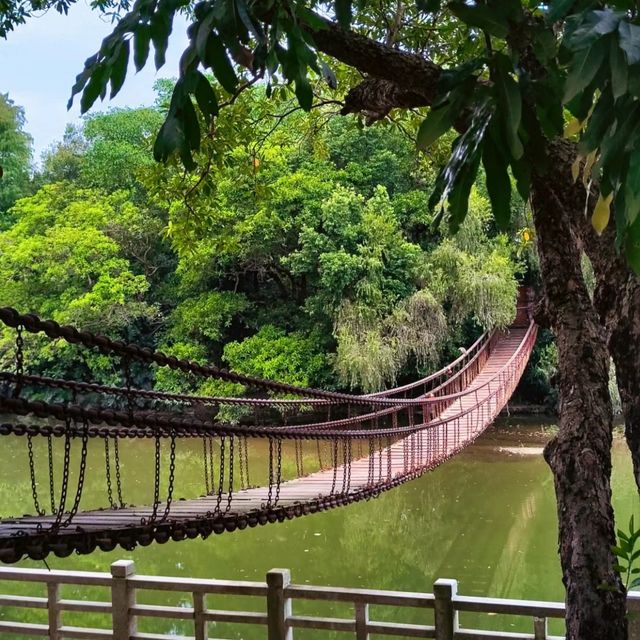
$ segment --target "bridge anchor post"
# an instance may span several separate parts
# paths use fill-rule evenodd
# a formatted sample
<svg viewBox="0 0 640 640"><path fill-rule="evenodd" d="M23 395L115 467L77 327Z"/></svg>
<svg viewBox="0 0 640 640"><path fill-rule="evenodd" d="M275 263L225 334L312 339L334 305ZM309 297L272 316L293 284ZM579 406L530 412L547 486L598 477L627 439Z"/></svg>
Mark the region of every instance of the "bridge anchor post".
<svg viewBox="0 0 640 640"><path fill-rule="evenodd" d="M289 619L292 614L292 606L290 598L285 597L285 589L291 584L291 577L289 569L272 569L266 574L267 590L268 640L293 640L293 630L289 625Z"/></svg>
<svg viewBox="0 0 640 640"><path fill-rule="evenodd" d="M458 585L457 580L447 579L438 579L434 584L433 590L435 598L434 609L435 607L435 636L436 640L454 640L454 635L458 628L458 613L455 609L453 602L453 598L457 593L457 589Z"/></svg>

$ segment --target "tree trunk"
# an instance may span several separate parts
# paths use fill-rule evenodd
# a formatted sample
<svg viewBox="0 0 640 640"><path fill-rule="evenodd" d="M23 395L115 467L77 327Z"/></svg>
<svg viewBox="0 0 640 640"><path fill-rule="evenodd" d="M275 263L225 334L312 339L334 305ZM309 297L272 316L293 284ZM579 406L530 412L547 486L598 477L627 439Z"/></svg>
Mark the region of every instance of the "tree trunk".
<svg viewBox="0 0 640 640"><path fill-rule="evenodd" d="M640 492L640 280L629 268L624 258L615 248L615 229L612 221L601 237L596 234L585 211L586 190L581 181L573 181L570 168L577 154L575 145L565 140L555 140L549 146L549 153L554 171L554 191L570 221L583 249L592 263L597 284L594 294L594 304L606 333L608 348L615 365L618 388L620 393L625 424L625 436L631 453L636 484ZM590 211L595 199L595 191L591 196Z"/></svg>
<svg viewBox="0 0 640 640"><path fill-rule="evenodd" d="M567 218L553 190L553 177L547 174L533 176L533 207L541 270L550 318L556 336L559 356L559 434L545 447L545 458L553 471L559 526L559 547L567 607L566 622L568 640L621 640L627 637L625 593L619 575L613 570L614 560L611 547L615 542L610 480L611 468L612 413L608 387L608 353L599 319L589 297L580 268L580 255Z"/></svg>

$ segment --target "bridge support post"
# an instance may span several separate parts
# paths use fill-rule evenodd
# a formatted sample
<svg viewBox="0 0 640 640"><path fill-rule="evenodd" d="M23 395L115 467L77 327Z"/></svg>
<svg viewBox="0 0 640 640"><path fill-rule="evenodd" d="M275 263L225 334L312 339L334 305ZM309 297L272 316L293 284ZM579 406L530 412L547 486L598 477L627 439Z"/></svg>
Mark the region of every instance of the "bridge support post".
<svg viewBox="0 0 640 640"><path fill-rule="evenodd" d="M289 569L272 569L266 574L267 589L268 587L267 598L268 640L293 640L293 629L289 627L289 618L292 614L292 608L291 599L286 597L284 592L291 582L291 577Z"/></svg>
<svg viewBox="0 0 640 640"><path fill-rule="evenodd" d="M130 560L115 561L111 566L112 584L112 610L113 640L127 640L137 632L136 618L130 612L131 608L135 606L136 598L135 589L129 578L135 575L135 563Z"/></svg>
<svg viewBox="0 0 640 640"><path fill-rule="evenodd" d="M438 579L434 584L433 590L435 598L435 636L436 640L453 640L455 631L458 629L458 614L454 607L453 598L457 593L458 580L444 579Z"/></svg>

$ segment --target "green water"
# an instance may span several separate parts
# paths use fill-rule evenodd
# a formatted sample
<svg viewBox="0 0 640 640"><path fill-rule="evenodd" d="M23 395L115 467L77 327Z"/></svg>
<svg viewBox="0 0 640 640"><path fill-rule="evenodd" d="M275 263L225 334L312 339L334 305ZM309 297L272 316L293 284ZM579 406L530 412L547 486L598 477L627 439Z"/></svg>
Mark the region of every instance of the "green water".
<svg viewBox="0 0 640 640"><path fill-rule="evenodd" d="M467 450L438 469L374 500L295 520L199 540L154 545L129 553L117 548L114 552L49 560L50 568L107 571L112 560L132 558L139 574L229 579L262 580L270 567L289 567L295 583L432 592L432 584L437 577L458 578L460 594L533 599L562 600L563 592L557 555L555 504L551 474L537 449L544 442L540 426L505 424L491 430ZM0 453L0 509L3 515L31 510L25 440L6 438ZM148 481L153 465L152 442L130 441L122 450L126 498L138 502L151 493ZM613 487L617 521L624 523L638 506L629 457L622 439L615 439ZM178 484L183 495L198 495L202 481L199 442L180 443L178 454ZM105 501L104 473L96 443L92 443L87 505ZM462 619L489 629L530 630L530 621L486 616ZM209 625L211 637L264 638L263 629ZM409 610L403 613L377 608L372 613L372 619L403 619L408 622L429 621L429 615ZM146 619L140 626L142 631L191 633L189 625ZM209 599L209 608L262 609L264 603L245 599ZM0 608L0 618L44 622L42 612ZM188 595L141 594L142 602L190 605ZM338 616L346 615L350 609L321 607L311 603L297 607L296 612ZM65 624L107 626L105 617L67 614ZM65 591L63 597L95 599L107 598L101 590ZM11 592L45 595L32 585L13 585ZM332 634L296 631L296 638L329 638ZM266 454L261 447L251 451L252 465ZM23 561L21 567L44 567L42 562ZM504 447L521 447L526 455L510 453ZM43 449L36 450L37 458L44 462ZM9 592L6 583L0 583L1 592Z"/></svg>

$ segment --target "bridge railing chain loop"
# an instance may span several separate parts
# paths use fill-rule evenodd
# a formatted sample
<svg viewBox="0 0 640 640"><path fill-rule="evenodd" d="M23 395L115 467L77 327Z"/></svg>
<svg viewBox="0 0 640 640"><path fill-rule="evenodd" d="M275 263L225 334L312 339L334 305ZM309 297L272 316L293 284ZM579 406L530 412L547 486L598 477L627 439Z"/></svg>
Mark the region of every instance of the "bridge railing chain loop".
<svg viewBox="0 0 640 640"><path fill-rule="evenodd" d="M19 397L23 386L24 368L24 349L23 326L19 323L16 327L15 350L15 363L16 383L14 388L13 397Z"/></svg>

